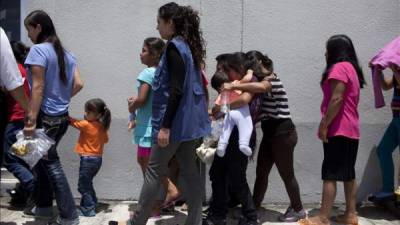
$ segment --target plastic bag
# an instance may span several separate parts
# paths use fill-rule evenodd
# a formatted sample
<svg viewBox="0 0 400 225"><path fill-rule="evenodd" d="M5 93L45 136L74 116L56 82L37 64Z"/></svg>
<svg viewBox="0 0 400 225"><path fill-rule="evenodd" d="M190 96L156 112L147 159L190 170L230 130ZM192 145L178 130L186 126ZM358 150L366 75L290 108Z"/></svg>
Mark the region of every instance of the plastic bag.
<svg viewBox="0 0 400 225"><path fill-rule="evenodd" d="M51 146L56 143L51 138L46 135L43 129L36 129L34 134L32 137L26 138L22 130L18 132L16 136L17 140L12 146L12 154L20 158L26 162L32 169L36 164L42 157L46 155Z"/></svg>
<svg viewBox="0 0 400 225"><path fill-rule="evenodd" d="M211 126L212 130L210 135L204 137L202 145L196 149L196 153L199 158L205 163L207 164L211 164L214 158L215 153L217 146L218 141L223 129L223 120L215 120L217 121L212 121Z"/></svg>

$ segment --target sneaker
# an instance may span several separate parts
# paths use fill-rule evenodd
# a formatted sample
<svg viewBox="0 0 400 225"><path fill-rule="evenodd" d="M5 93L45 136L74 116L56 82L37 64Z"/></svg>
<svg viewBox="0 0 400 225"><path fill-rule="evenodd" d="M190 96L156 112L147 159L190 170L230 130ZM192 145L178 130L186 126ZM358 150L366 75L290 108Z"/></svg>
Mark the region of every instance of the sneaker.
<svg viewBox="0 0 400 225"><path fill-rule="evenodd" d="M53 211L52 207L37 207L35 206L31 208L29 207L25 208L23 212L25 214L22 216L27 217L45 218L47 219L53 217Z"/></svg>
<svg viewBox="0 0 400 225"><path fill-rule="evenodd" d="M306 218L307 214L307 212L303 209L297 212L290 206L289 206L285 213L279 216L279 220L282 222L297 222L298 220Z"/></svg>
<svg viewBox="0 0 400 225"><path fill-rule="evenodd" d="M375 193L367 199L370 201L382 201L395 199L393 198L395 197L393 192L382 191Z"/></svg>
<svg viewBox="0 0 400 225"><path fill-rule="evenodd" d="M79 216L88 217L92 217L96 216L96 213L94 209L92 210L86 210L88 211L82 210L80 207L79 209L78 207L77 212Z"/></svg>
<svg viewBox="0 0 400 225"><path fill-rule="evenodd" d="M58 216L56 220L56 221L49 222L47 225L79 225L79 217L78 217L74 219L64 219L59 216Z"/></svg>

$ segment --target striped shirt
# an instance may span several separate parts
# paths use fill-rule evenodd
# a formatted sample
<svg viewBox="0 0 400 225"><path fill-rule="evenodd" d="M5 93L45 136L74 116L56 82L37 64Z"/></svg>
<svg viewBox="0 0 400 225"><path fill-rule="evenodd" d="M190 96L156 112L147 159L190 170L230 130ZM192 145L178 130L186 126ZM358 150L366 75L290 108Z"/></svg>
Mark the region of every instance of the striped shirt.
<svg viewBox="0 0 400 225"><path fill-rule="evenodd" d="M280 119L287 119L291 118L288 102L288 98L285 90L281 81L276 74L274 79L269 80L272 86L271 91L264 94L262 103L261 112L260 118L261 120L269 118Z"/></svg>

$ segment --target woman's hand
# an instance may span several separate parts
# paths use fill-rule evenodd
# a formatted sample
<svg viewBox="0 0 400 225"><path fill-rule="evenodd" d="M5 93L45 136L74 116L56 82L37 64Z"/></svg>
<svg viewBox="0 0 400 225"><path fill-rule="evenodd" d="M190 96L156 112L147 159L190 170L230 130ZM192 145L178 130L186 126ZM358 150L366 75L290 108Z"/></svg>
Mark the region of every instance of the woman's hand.
<svg viewBox="0 0 400 225"><path fill-rule="evenodd" d="M328 143L327 135L328 131L328 126L325 119L323 118L320 123L318 132L318 136L324 143Z"/></svg>
<svg viewBox="0 0 400 225"><path fill-rule="evenodd" d="M169 143L170 133L170 129L166 128L161 128L158 134L158 145L163 148L167 146Z"/></svg>
<svg viewBox="0 0 400 225"><path fill-rule="evenodd" d="M28 116L25 121L24 131L24 135L27 137L29 137L33 136L34 133L36 128L36 119L31 118L33 117Z"/></svg>

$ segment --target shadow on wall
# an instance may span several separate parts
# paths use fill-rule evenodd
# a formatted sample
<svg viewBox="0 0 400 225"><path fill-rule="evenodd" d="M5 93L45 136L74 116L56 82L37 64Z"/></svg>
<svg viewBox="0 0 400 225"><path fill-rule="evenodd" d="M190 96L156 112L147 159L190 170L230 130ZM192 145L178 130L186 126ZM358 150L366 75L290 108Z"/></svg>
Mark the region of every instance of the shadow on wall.
<svg viewBox="0 0 400 225"><path fill-rule="evenodd" d="M381 188L382 178L380 169L379 162L376 151L377 151L377 146L374 146L370 152L367 163L366 162L365 167L363 171L363 175L360 183L358 187L357 198L357 203L360 203L366 200L369 195L376 192Z"/></svg>

